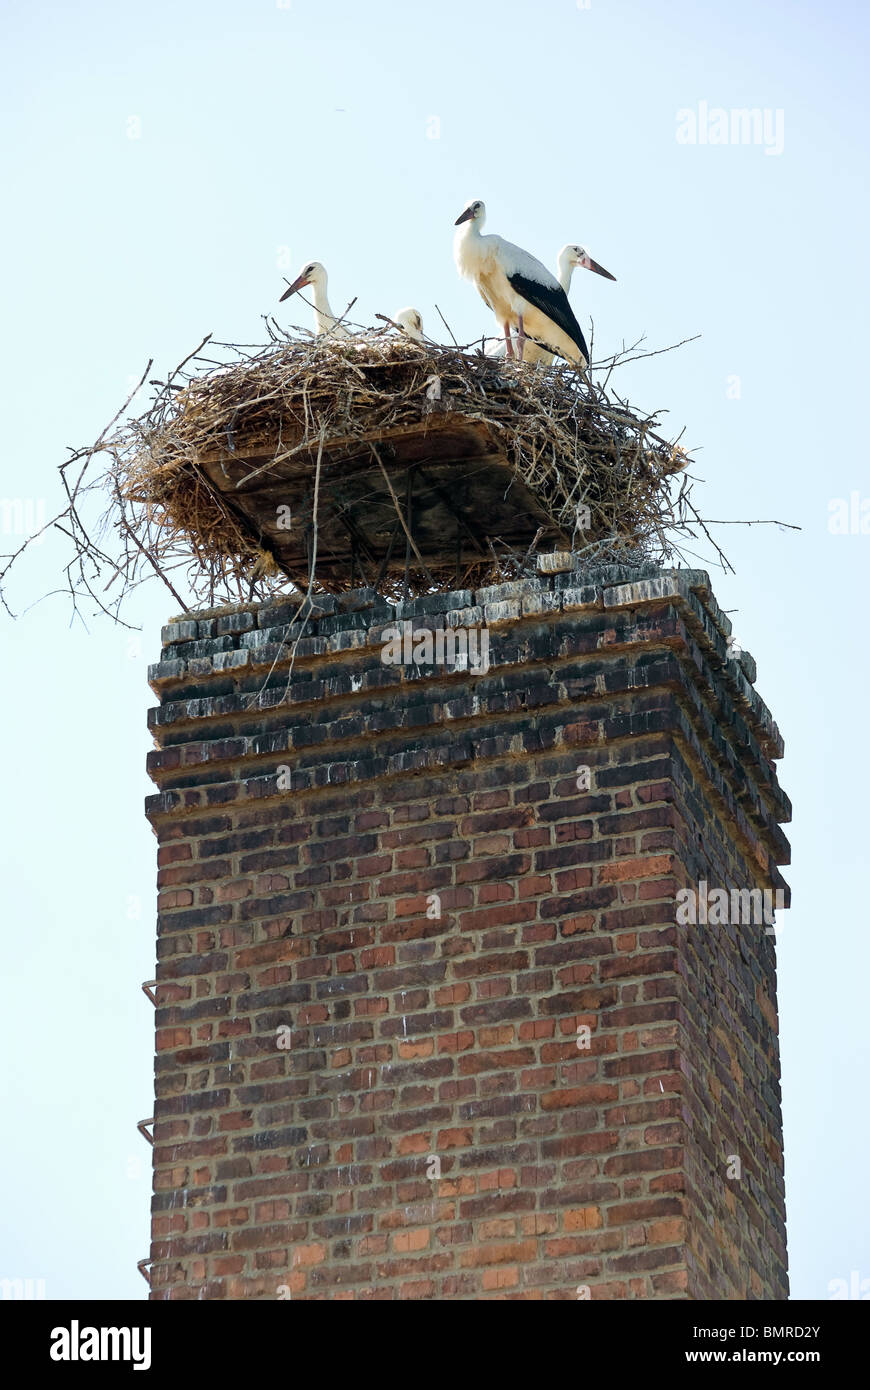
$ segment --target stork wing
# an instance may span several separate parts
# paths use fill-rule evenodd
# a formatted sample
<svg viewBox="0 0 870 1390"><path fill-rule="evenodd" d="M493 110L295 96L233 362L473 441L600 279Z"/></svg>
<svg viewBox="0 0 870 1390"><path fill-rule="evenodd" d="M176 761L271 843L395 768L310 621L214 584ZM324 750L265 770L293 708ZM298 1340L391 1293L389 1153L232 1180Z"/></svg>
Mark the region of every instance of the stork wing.
<svg viewBox="0 0 870 1390"><path fill-rule="evenodd" d="M588 363L590 355L581 328L574 314L566 293L556 281L552 286L530 278L519 272L513 272L507 277L513 289L549 319L574 342Z"/></svg>

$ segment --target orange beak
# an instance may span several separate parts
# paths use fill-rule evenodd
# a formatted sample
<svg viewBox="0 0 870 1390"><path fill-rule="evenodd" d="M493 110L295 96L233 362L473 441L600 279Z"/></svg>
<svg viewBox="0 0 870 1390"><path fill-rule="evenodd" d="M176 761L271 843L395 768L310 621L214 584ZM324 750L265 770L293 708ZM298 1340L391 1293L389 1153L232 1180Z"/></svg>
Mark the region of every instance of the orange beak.
<svg viewBox="0 0 870 1390"><path fill-rule="evenodd" d="M590 257L587 256L582 263L584 267L610 280L615 282L616 277L606 270Z"/></svg>
<svg viewBox="0 0 870 1390"><path fill-rule="evenodd" d="M281 296L279 302L282 302L291 296L300 289L309 284L311 282L302 275L297 278Z"/></svg>

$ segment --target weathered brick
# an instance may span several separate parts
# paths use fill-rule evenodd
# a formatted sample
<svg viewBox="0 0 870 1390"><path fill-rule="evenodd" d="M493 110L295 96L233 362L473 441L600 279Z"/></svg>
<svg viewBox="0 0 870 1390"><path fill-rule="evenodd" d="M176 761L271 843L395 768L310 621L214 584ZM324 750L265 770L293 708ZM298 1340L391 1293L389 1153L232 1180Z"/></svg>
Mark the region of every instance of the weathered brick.
<svg viewBox="0 0 870 1390"><path fill-rule="evenodd" d="M419 627L492 623L489 673L392 670L379 659L383 627L395 610L370 590L319 598L303 634L294 603L245 604L172 623L153 681L161 705L149 721L158 745L147 764L160 793L147 806L158 834L158 937L152 1297L275 1298L280 1283L300 1299L574 1299L580 1282L597 1298L786 1298L773 940L760 934L676 924L676 892L687 884L776 886L788 852L777 823L790 812L772 769L782 739L748 679L755 665L727 659L724 620L701 573L621 565L586 566L566 553L540 581L520 579L476 593L425 595L398 606ZM729 1183L720 1178L730 1143L746 1158L749 1181ZM291 788L278 790L275 769L290 764ZM251 703L267 670L271 687Z"/></svg>

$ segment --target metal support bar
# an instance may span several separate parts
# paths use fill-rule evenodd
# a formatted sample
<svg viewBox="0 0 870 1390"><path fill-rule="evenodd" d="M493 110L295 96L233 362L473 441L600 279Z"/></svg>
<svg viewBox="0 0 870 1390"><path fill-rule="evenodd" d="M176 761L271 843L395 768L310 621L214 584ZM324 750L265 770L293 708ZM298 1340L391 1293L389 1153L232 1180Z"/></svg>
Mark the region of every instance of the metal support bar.
<svg viewBox="0 0 870 1390"><path fill-rule="evenodd" d="M401 528L400 522L397 522L391 534L388 546L381 564L373 587L377 593L380 589L380 585L384 578L392 555L394 545Z"/></svg>
<svg viewBox="0 0 870 1390"><path fill-rule="evenodd" d="M485 556L486 552L484 548L480 543L477 536L465 520L461 513L454 504L446 490L433 480L429 476L423 469L419 467L418 472L423 480L428 486L428 490L436 495L466 533L480 555Z"/></svg>
<svg viewBox="0 0 870 1390"><path fill-rule="evenodd" d="M377 460L386 483L397 515L405 531L409 547L414 551L420 566L428 582L433 589L438 587L427 568L419 551L413 540L410 530L403 515L402 511L386 469L374 445L370 445L374 455ZM406 590L407 592L408 566L406 557ZM410 471L409 473L408 489L410 493Z"/></svg>

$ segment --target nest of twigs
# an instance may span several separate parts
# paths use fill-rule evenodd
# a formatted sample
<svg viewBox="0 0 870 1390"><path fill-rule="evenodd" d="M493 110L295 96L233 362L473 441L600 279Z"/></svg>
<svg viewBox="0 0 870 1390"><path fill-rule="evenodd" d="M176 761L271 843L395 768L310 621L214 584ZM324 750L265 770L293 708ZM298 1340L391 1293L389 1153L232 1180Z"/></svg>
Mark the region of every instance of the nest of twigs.
<svg viewBox="0 0 870 1390"><path fill-rule="evenodd" d="M244 495L214 483L214 460L241 456L257 463L243 478L275 474L298 458L314 489L314 455L340 441L338 466L374 440L388 440L424 422L433 451L440 427L461 418L485 427L503 452L511 474L532 493L546 520L542 528L551 546L665 559L670 552L668 532L678 519L679 502L671 480L689 461L681 449L658 432L656 418L640 414L563 363L547 367L514 364L473 350L417 344L382 330L345 340L282 341L188 380L180 390L163 390L147 413L129 424L125 447L115 454L119 496L157 527L156 550L164 554L181 543L192 550L205 575L219 570L219 587L304 582L306 565L283 571L271 542L244 512ZM443 557L428 555L422 567L414 555L408 580L413 591L458 582L451 545ZM498 534L488 535L489 555L469 566L477 583L509 564ZM331 588L350 587L355 576L347 574L314 575L317 582ZM488 518L478 515L475 524L486 535Z"/></svg>
<svg viewBox="0 0 870 1390"><path fill-rule="evenodd" d="M264 598L280 590L340 589L370 582L385 593L420 592L511 578L533 563L535 549L571 549L582 559L683 560L677 538L709 533L691 502L686 453L662 433L658 416L639 413L608 387L613 369L632 358L630 348L587 376L565 363L535 367L485 355L481 345L419 345L387 329L363 331L344 341L287 335L267 321L271 342L254 349L205 341L164 381L152 381L155 390L147 411L134 418L121 412L93 446L76 452L61 470L70 505L60 515L78 550L66 573L74 596L83 588L115 617L122 597L151 571L163 579L182 607ZM522 507L500 527L479 507L470 520L452 507L461 477L474 494L476 460L456 472L457 486L433 487L447 511L430 511L428 538L425 498L412 523L383 459L401 461L402 441L423 430L437 463L439 431L483 431L504 475L503 495L529 499L529 537L521 535ZM279 533L267 530L250 502L252 485L268 487L276 476L297 489L301 521L296 552L281 549ZM359 476L365 454L380 488L378 517L367 530L366 493L357 487L352 508L338 506L344 472ZM111 496L99 543L84 526L80 495L97 485ZM324 530L328 513L353 531L349 562ZM94 480L87 469L100 452L109 455L107 470ZM462 554L462 527L476 544ZM115 585L111 603L96 591ZM436 537L452 533L441 554ZM108 585L94 584L109 566ZM121 545L102 540L108 529ZM82 465L71 481L70 464Z"/></svg>

